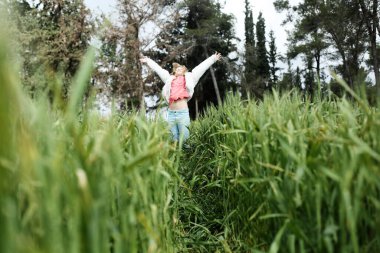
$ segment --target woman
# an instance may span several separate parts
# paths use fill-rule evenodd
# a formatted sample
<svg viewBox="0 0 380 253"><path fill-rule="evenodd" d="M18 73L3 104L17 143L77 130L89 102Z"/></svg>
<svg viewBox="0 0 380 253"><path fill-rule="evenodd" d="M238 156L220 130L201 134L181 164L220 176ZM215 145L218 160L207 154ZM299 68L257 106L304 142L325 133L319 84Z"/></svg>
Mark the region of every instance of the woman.
<svg viewBox="0 0 380 253"><path fill-rule="evenodd" d="M172 136L175 141L186 140L189 136L189 130L190 120L188 106L187 102L192 98L195 87L201 77L208 69L213 64L221 58L221 53L215 53L196 67L190 72L188 72L186 67L177 63L173 63L173 73L171 74L166 70L162 68L155 62L149 58L144 56L139 60L143 63L146 63L151 69L157 73L160 78L165 84L162 90L162 94L163 96L169 104L168 115L168 121Z"/></svg>

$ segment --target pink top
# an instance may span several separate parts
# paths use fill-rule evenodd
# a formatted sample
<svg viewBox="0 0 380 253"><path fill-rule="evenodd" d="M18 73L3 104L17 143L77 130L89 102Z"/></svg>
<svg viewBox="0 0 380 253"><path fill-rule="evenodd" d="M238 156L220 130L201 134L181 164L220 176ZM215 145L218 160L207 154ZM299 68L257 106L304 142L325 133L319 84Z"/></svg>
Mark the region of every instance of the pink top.
<svg viewBox="0 0 380 253"><path fill-rule="evenodd" d="M171 89L170 93L169 104L171 104L176 101L181 99L188 98L189 98L189 94L186 88L186 85L185 76L178 76L174 78L171 84Z"/></svg>

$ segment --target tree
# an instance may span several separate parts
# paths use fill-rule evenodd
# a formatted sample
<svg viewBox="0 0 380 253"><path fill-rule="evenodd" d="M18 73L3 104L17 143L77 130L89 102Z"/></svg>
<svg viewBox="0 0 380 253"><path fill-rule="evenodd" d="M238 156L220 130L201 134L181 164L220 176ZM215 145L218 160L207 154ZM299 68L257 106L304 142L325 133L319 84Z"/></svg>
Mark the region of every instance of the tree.
<svg viewBox="0 0 380 253"><path fill-rule="evenodd" d="M143 111L146 110L144 100L146 87L143 81L142 74L142 67L139 60L141 51L145 46L142 36L141 31L144 26L150 22L156 24L161 14L165 12L167 6L171 5L176 1L168 0L118 0L120 8L120 25L114 25L110 24L106 30L101 36L102 45L101 48L101 57L98 64L102 67L97 70L97 83L103 83L99 85L106 88L106 90L110 90L112 95L118 100L121 107L132 108L139 108ZM124 101L128 102L125 105Z"/></svg>
<svg viewBox="0 0 380 253"><path fill-rule="evenodd" d="M304 77L304 89L305 93L313 97L314 93L315 84L315 80L313 68L313 61L312 56L310 56L306 58L306 60L307 68Z"/></svg>
<svg viewBox="0 0 380 253"><path fill-rule="evenodd" d="M302 54L306 57L312 57L316 64L316 74L318 79L320 78L321 68L321 58L323 54L328 48L330 45L327 41L325 33L321 31L321 29L314 20L309 18L296 22L294 32L288 37L289 43L288 54L291 59L295 59L298 55Z"/></svg>
<svg viewBox="0 0 380 253"><path fill-rule="evenodd" d="M297 87L301 92L302 88L302 83L301 76L301 72L299 67L297 67L295 77L294 83L295 87Z"/></svg>
<svg viewBox="0 0 380 253"><path fill-rule="evenodd" d="M255 39L254 27L253 16L251 8L249 4L248 0L245 0L245 48L244 71L244 77L242 81L243 85L242 92L244 98L247 92L252 91L254 86L254 82L256 78L255 75L255 71L256 67L255 64L257 60L256 58Z"/></svg>
<svg viewBox="0 0 380 253"><path fill-rule="evenodd" d="M342 61L342 64L336 68L343 76L350 86L353 87L356 77L359 73L360 66L362 57L365 51L365 45L364 41L366 36L365 31L364 22L360 16L358 3L354 1L343 1L341 2L330 2L327 4L322 6L324 22L323 20L323 26L330 36L329 38L335 45Z"/></svg>
<svg viewBox="0 0 380 253"><path fill-rule="evenodd" d="M154 19L161 13L165 4L165 0L147 0L143 1L135 0L119 0L122 16L124 26L122 30L124 42L122 46L124 48L123 71L125 73L123 81L118 87L121 94L128 95L129 99L134 107L140 107L140 109L145 108L144 99L144 85L141 74L142 69L141 64L139 61L140 55L140 29L145 23Z"/></svg>
<svg viewBox="0 0 380 253"><path fill-rule="evenodd" d="M182 9L175 6L173 6L171 13L172 18L168 19L162 24L160 33L156 37L155 42L155 46L143 53L150 57L170 72L172 71L172 62L184 62L186 58L186 54L193 46L191 42L189 43L184 39L186 22L184 16L180 13ZM154 99L154 104L149 107L150 110L155 110L159 105L161 91L164 84L155 73L154 74L151 70L145 80L149 87L145 91L150 97Z"/></svg>
<svg viewBox="0 0 380 253"><path fill-rule="evenodd" d="M377 47L377 31L380 35L379 15L378 4L378 0L358 0L361 10L363 20L364 19L368 34L368 38L370 46L370 52L373 69L375 77L375 81L376 83L378 96L380 96L380 83L379 60L379 55Z"/></svg>
<svg viewBox="0 0 380 253"><path fill-rule="evenodd" d="M258 97L261 97L264 91L267 87L270 76L270 69L268 57L268 52L266 46L266 42L265 21L260 11L256 25L256 33L257 41L256 46L257 62L256 67L257 81L255 89L255 92Z"/></svg>
<svg viewBox="0 0 380 253"><path fill-rule="evenodd" d="M303 54L305 58L310 59L305 62L315 59L316 67L316 74L318 79L320 79L321 67L321 58L324 51L328 49L329 45L327 42L327 38L322 30L321 30L319 18L321 17L317 14L320 12L317 4L308 4L308 1L305 1L305 3L301 3L296 9L299 15L303 17L296 21L295 27L293 31L290 35L288 39L289 40L288 57L292 59L296 58L298 55ZM286 9L290 9L288 1L276 1L274 5L279 12Z"/></svg>
<svg viewBox="0 0 380 253"><path fill-rule="evenodd" d="M187 54L185 64L190 70L196 66L206 58L217 51L223 55L227 55L232 52L236 51L236 46L233 41L235 39L233 29L232 16L222 13L220 4L216 3L212 0L191 0L186 2L186 19L185 39L192 43L191 49ZM221 100L223 100L225 94L229 89L233 89L237 86L229 76L231 73L229 66L237 59L229 60L225 57L221 62L213 66L215 80L213 80L211 69L202 77L195 90L194 97L189 103L190 113L193 118L197 115L196 107L202 112L209 103L215 104L219 104L217 94L215 87L215 81L217 82L220 93Z"/></svg>
<svg viewBox="0 0 380 253"><path fill-rule="evenodd" d="M99 39L101 44L99 52L99 56L97 60L97 65L94 76L96 85L99 89L99 93L102 94L112 95L116 100L116 101L120 102L121 98L126 98L123 96L128 96L124 90L125 76L123 64L124 60L124 52L125 48L120 46L123 44L123 37L122 32L120 28L111 24L108 20L104 18L101 22L101 25L105 25L106 28L104 32L100 34Z"/></svg>
<svg viewBox="0 0 380 253"><path fill-rule="evenodd" d="M361 59L365 51L365 36L364 22L359 13L360 8L356 0L342 1L344 0L334 1L319 1L305 0L293 7L289 5L289 1L281 0L276 0L274 4L277 10L281 11L286 10L290 12L294 12L298 18L297 20L295 37L299 37L298 41L305 41L302 45L294 50L295 54L302 52L308 52L312 51L317 64L317 73L319 78L319 64L322 50L326 49L331 44L336 51L334 59L340 60L341 64L336 67L336 70L341 73L344 79L348 82L350 86L354 86L354 81L359 72L359 67L361 63Z"/></svg>
<svg viewBox="0 0 380 253"><path fill-rule="evenodd" d="M22 72L23 82L32 95L48 87L41 75L47 77L54 75L59 72L63 73L63 96L67 96L67 91L72 78L79 66L81 59L88 47L93 27L90 18L90 12L85 6L82 0L59 0L53 1L42 0L35 1L31 4L27 1L14 1L11 10L15 17L18 29L18 38L20 45L20 53L23 59L22 66Z"/></svg>
<svg viewBox="0 0 380 253"><path fill-rule="evenodd" d="M277 53L277 49L275 41L274 32L272 31L270 31L269 36L270 40L269 45L270 50L269 53L270 75L269 85L269 89L272 89L273 86L277 84L278 78L277 74L276 73L279 69L280 68L276 67L277 63L277 59L278 57Z"/></svg>
<svg viewBox="0 0 380 253"><path fill-rule="evenodd" d="M287 62L288 68L287 72L283 73L282 78L282 79L278 81L277 86L280 91L286 91L292 89L294 86L295 79L291 64L290 58L287 58Z"/></svg>

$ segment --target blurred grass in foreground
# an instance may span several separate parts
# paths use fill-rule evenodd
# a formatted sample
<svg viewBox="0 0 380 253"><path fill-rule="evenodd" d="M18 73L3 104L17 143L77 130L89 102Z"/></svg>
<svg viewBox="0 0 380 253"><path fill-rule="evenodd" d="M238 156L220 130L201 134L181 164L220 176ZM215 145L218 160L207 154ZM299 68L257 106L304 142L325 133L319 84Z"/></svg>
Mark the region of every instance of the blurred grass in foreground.
<svg viewBox="0 0 380 253"><path fill-rule="evenodd" d="M152 122L136 115L119 116L115 113L109 118L105 119L80 104L91 73L94 52L90 50L82 64L74 80L67 107L63 110L57 109L62 106L49 102L48 98L42 95L33 102L23 94L16 73L11 67L10 54L2 35L0 41L0 230L0 253L29 252L175 252L173 238L173 213L170 208L170 203L173 193L171 183L175 177L177 164L174 147L168 142L164 123L157 121Z"/></svg>

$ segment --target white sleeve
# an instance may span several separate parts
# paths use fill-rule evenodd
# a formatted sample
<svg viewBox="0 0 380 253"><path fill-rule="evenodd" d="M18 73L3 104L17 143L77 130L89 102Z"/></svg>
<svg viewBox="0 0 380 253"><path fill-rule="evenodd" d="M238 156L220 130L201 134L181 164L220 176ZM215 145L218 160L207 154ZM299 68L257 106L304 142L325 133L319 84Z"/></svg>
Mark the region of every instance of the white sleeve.
<svg viewBox="0 0 380 253"><path fill-rule="evenodd" d="M148 58L147 59L147 64L153 71L157 73L161 80L165 83L170 77L170 75L168 71L162 68L155 62L152 59Z"/></svg>
<svg viewBox="0 0 380 253"><path fill-rule="evenodd" d="M201 77L216 61L215 55L212 55L197 66L191 71L193 75L193 77L195 84L198 82Z"/></svg>

